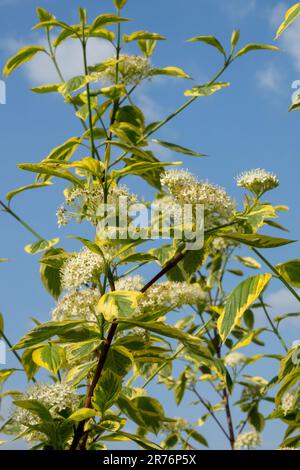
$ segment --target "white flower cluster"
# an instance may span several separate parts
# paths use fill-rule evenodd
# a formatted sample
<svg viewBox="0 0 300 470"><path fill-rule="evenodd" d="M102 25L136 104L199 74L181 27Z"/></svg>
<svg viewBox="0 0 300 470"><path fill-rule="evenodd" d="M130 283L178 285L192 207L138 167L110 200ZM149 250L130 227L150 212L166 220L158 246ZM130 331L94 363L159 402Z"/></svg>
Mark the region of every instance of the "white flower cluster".
<svg viewBox="0 0 300 470"><path fill-rule="evenodd" d="M137 291L141 290L144 284L144 280L141 276L137 275L135 276L126 276L122 278L121 278L115 282L115 288L118 292L118 290L133 291Z"/></svg>
<svg viewBox="0 0 300 470"><path fill-rule="evenodd" d="M245 449L249 450L253 450L260 446L262 442L261 435L256 431L251 431L240 434L237 438L235 444L235 449L238 450Z"/></svg>
<svg viewBox="0 0 300 470"><path fill-rule="evenodd" d="M282 399L281 403L281 407L285 414L287 414L293 411L295 408L297 397L298 395L296 390L292 390L292 391L285 394Z"/></svg>
<svg viewBox="0 0 300 470"><path fill-rule="evenodd" d="M173 308L179 308L185 305L192 305L205 301L205 294L198 284L189 284L185 282L176 282L168 281L163 283L153 285L148 289L140 300L137 314L151 311L154 312L164 308L172 307ZM130 290L136 291L141 290L145 283L142 277L138 276L126 276L115 283L116 290Z"/></svg>
<svg viewBox="0 0 300 470"><path fill-rule="evenodd" d="M74 291L70 292L60 300L57 304L55 308L52 312L52 320L55 321L78 320L85 320L89 322L95 322L96 316L95 308L99 300L100 296L99 292L95 289L85 289L87 290Z"/></svg>
<svg viewBox="0 0 300 470"><path fill-rule="evenodd" d="M101 255L93 252L87 248L77 253L74 254L65 261L61 269L61 282L64 289L72 290L77 289L91 282L96 274L103 272L105 265L104 261ZM105 255L109 258L110 254L109 251L105 250Z"/></svg>
<svg viewBox="0 0 300 470"><path fill-rule="evenodd" d="M245 363L246 359L246 355L245 357L242 353L236 352L231 352L225 356L224 361L225 365L233 368Z"/></svg>
<svg viewBox="0 0 300 470"><path fill-rule="evenodd" d="M29 388L27 392L22 395L21 400L37 400L49 409L52 417L57 417L57 414L62 411L67 409L71 412L75 411L78 408L80 400L78 395L74 391L74 390L67 385L62 383L55 383L50 385L44 384L35 384ZM40 418L29 410L21 407L15 407L12 418L14 422L22 426L21 427L22 431L26 431L29 426L33 426L40 423ZM34 431L25 436L26 440L31 441L38 440L42 437L40 433Z"/></svg>
<svg viewBox="0 0 300 470"><path fill-rule="evenodd" d="M189 172L186 170L169 170L164 172L161 178L161 184L168 188L175 201L180 204L195 204L204 205L205 215L206 220L205 221L206 228L211 228L214 224L216 219L223 220L227 220L231 218L234 212L234 204L223 188L211 184L207 182L200 181Z"/></svg>
<svg viewBox="0 0 300 470"><path fill-rule="evenodd" d="M279 181L277 177L273 174L263 169L252 169L254 170L247 171L241 174L236 178L237 186L247 189L255 194L260 195L279 186Z"/></svg>
<svg viewBox="0 0 300 470"><path fill-rule="evenodd" d="M121 54L119 60L118 64L119 82L125 85L137 85L143 80L151 76L151 70L152 70L150 62L148 58L142 56ZM116 61L110 58L102 64L107 65L105 69L101 72L97 72L93 75L96 75L98 80L102 82L110 85L115 83L116 75Z"/></svg>
<svg viewBox="0 0 300 470"><path fill-rule="evenodd" d="M79 218L86 217L93 225L97 225L98 221L99 211L100 206L104 203L104 194L102 185L95 181L90 181L83 188L72 186L65 191L65 201L67 206L74 211L73 213L69 211L63 206L59 207L57 211L57 217L58 225L62 226L67 224L70 218L75 217ZM109 190L107 201L107 204L118 204L120 198L126 198L128 206L138 203L138 199L137 195L131 193L126 185L112 185Z"/></svg>

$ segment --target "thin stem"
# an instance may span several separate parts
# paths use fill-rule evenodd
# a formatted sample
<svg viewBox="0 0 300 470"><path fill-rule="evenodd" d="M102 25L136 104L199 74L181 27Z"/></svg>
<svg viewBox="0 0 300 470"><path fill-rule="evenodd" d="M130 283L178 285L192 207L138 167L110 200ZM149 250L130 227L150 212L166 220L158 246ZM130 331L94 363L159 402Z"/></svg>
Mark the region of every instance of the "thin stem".
<svg viewBox="0 0 300 470"><path fill-rule="evenodd" d="M92 152L92 157L95 158L95 155L99 161L99 157L97 154L95 145L94 132L93 120L92 113L91 98L90 91L90 87L89 83L86 84L87 96L88 105L89 117L89 123L91 140ZM85 75L88 75L87 51L86 49L87 47L87 43L83 37L82 46L83 51L84 67ZM84 26L83 28L83 35L84 33Z"/></svg>
<svg viewBox="0 0 300 470"><path fill-rule="evenodd" d="M280 280L287 288L298 301L300 302L300 297L299 295L293 288L284 278L276 268L255 248L253 247L252 249L257 256L265 263Z"/></svg>
<svg viewBox="0 0 300 470"><path fill-rule="evenodd" d="M160 122L152 129L147 133L143 137L140 141L151 136L151 135L157 131L174 118L184 110L195 101L200 97L196 96L191 98L188 101L178 108L166 118L162 121ZM215 76L207 85L207 86L211 86L223 73L228 67L231 63L231 61L226 61L222 68L221 69ZM126 156L128 152L125 152L117 158L112 164L111 166L115 165L119 162Z"/></svg>
<svg viewBox="0 0 300 470"><path fill-rule="evenodd" d="M185 346L182 346L170 357L159 366L156 370L144 383L141 388L146 388L146 387L159 373L167 364L177 358L180 353L185 349ZM195 332L194 334L198 336L199 335L205 330L206 332L207 327L211 320L210 320L200 328L200 330Z"/></svg>
<svg viewBox="0 0 300 470"><path fill-rule="evenodd" d="M4 333L5 332L0 331L0 338L4 338L3 339L7 345L11 350L11 351L14 355L18 361L22 366L24 372L24 368L21 357L20 356L17 351L14 350L12 344L8 338ZM32 380L35 384L36 380L33 376L31 380Z"/></svg>
<svg viewBox="0 0 300 470"><path fill-rule="evenodd" d="M0 205L4 208L4 210L14 218L24 227L39 240L41 241L45 239L42 237L30 226L22 219L12 210L7 206L4 202L0 201Z"/></svg>
<svg viewBox="0 0 300 470"><path fill-rule="evenodd" d="M274 324L269 314L266 306L263 299L263 296L260 296L259 298L264 312L266 316L275 335L277 336L285 351L286 352L288 352L288 348L284 340L280 334L277 327Z"/></svg>
<svg viewBox="0 0 300 470"><path fill-rule="evenodd" d="M230 439L231 439L229 435L222 424L216 416L214 412L211 408L202 397L197 390L196 387L192 387L191 389L197 397L201 403L207 410L218 426L222 431L228 440L230 441Z"/></svg>

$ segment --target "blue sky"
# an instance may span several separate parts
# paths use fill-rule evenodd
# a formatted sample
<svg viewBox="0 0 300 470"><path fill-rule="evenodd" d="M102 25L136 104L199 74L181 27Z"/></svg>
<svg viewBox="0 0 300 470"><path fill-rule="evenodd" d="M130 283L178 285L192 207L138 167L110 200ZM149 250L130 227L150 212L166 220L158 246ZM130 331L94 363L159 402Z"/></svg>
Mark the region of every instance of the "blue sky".
<svg viewBox="0 0 300 470"><path fill-rule="evenodd" d="M185 165L201 178L226 187L227 191L240 202L242 195L235 185L234 176L246 169L261 167L274 172L280 177L281 184L271 197L273 203L290 205L290 212L283 215L282 221L291 231L290 238L299 239L299 147L298 142L300 114L287 112L293 91L292 83L300 78L300 26L299 22L278 42L283 52L265 52L249 54L233 65L223 78L231 82L232 87L207 99L199 100L157 135L158 138L176 142L195 150L209 154L207 159L184 158ZM199 85L210 79L221 66L221 56L206 45L186 43L185 39L197 35L209 34L217 36L221 42L229 47L232 29L241 28L241 45L251 42L272 44L276 29L285 11L295 1L253 0L150 0L129 0L124 15L137 21L125 26L127 32L144 29L167 35L168 41L159 44L154 60L155 67L175 65L183 68ZM1 139L1 199L9 190L32 182L32 176L17 169L16 164L22 162L37 162L47 155L50 150L81 131L70 109L56 96L39 96L30 92L30 87L57 81L54 70L39 57L7 80L7 105L0 105ZM7 215L1 214L1 257L11 258L11 262L1 265L2 291L0 309L5 315L7 332L14 342L32 325L31 316L47 321L53 302L40 283L38 273L38 258L27 255L22 246L35 240ZM36 23L35 6L41 6L53 12L58 18L71 23L77 21L77 8L80 4L88 9L90 18L102 12L111 12L111 1L46 0L39 2L32 0L0 0L0 12L2 20L0 36L0 64L4 63L19 48L25 45L43 43L41 33L30 29ZM64 240L68 234L81 235L83 230L78 226L70 226L58 234L55 213L62 200L63 185L57 183L54 187L36 192L29 192L15 199L13 206L45 239L60 236L64 247L78 248L77 243ZM137 103L142 106L149 121L163 118L184 102L183 91L190 86L189 82L176 79L160 79L142 87L137 96ZM279 285L273 282L268 299L276 312L297 311L298 307ZM73 42L62 49L59 59L67 77L81 73L81 65ZM268 254L275 263L298 257L298 244ZM99 61L111 53L110 48L94 40L89 51L90 62ZM172 403L167 407L170 416L184 414L192 419L194 412L187 399L179 412ZM289 342L300 338L299 324L288 323L284 332ZM277 429L265 432L265 447L275 447L279 440ZM135 180L135 191L147 196L149 192L142 183ZM160 153L160 158L178 160L178 156L165 151ZM255 369L256 374L268 374L266 364ZM215 429L212 424L206 432L206 436L215 436ZM222 448L221 440L215 437L213 447ZM154 393L162 393L161 389L155 389Z"/></svg>

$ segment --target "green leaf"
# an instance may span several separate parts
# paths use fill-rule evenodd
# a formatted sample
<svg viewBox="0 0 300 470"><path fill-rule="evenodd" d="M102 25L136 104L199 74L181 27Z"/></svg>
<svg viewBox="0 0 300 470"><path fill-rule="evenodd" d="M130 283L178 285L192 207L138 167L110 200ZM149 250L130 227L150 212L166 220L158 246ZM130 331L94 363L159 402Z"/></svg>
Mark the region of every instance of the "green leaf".
<svg viewBox="0 0 300 470"><path fill-rule="evenodd" d="M160 40L164 40L167 38L164 36L162 36L156 33L153 33L145 31L137 31L129 35L124 35L123 38L124 42L128 43L129 42L141 40L156 40L154 41Z"/></svg>
<svg viewBox="0 0 300 470"><path fill-rule="evenodd" d="M44 162L48 160L56 160L54 161L60 160L63 162L67 161L71 158L81 142L81 139L78 137L72 137L62 144L52 150L50 153L43 161Z"/></svg>
<svg viewBox="0 0 300 470"><path fill-rule="evenodd" d="M59 90L63 95L67 95L76 91L77 91L85 86L89 83L96 80L95 76L84 75L82 76L77 76L72 78L66 82L64 84L60 85Z"/></svg>
<svg viewBox="0 0 300 470"><path fill-rule="evenodd" d="M17 167L23 170L40 174L41 175L47 175L67 180L78 186L84 186L81 180L77 178L70 172L58 169L53 165L42 163L40 164L18 164Z"/></svg>
<svg viewBox="0 0 300 470"><path fill-rule="evenodd" d="M16 350L23 349L29 347L34 346L59 334L63 334L73 329L82 324L82 321L76 321L74 320L72 321L54 322L54 321L46 323L39 325L33 329L27 334L17 342L13 349Z"/></svg>
<svg viewBox="0 0 300 470"><path fill-rule="evenodd" d="M175 392L175 399L177 406L180 404L183 398L188 382L188 378L185 371L183 371L180 376L176 383Z"/></svg>
<svg viewBox="0 0 300 470"><path fill-rule="evenodd" d="M155 50L157 43L157 41L153 40L139 40L138 42L138 46L142 53L148 58L150 58L153 54Z"/></svg>
<svg viewBox="0 0 300 470"><path fill-rule="evenodd" d="M54 344L47 344L39 348L34 350L32 354L32 358L35 363L39 366L46 369L56 375L58 371L61 367L64 362L65 357L63 348L60 347Z"/></svg>
<svg viewBox="0 0 300 470"><path fill-rule="evenodd" d="M161 426L162 422L164 418L164 411L160 403L156 399L149 397L137 397L131 400L127 399L125 396L121 396L118 401L118 405L125 414L136 423L146 429L148 429L157 434Z"/></svg>
<svg viewBox="0 0 300 470"><path fill-rule="evenodd" d="M118 264L135 263L144 263L153 261L157 261L157 257L149 253L132 253L134 254L130 254L121 259Z"/></svg>
<svg viewBox="0 0 300 470"><path fill-rule="evenodd" d="M126 4L127 2L127 0L113 0L114 4L116 7L117 8L121 10Z"/></svg>
<svg viewBox="0 0 300 470"><path fill-rule="evenodd" d="M108 441L130 441L134 442L140 446L142 448L146 450L161 450L161 447L154 443L144 437L135 435L127 432L122 431L118 431L120 432L108 435L101 436L101 440Z"/></svg>
<svg viewBox="0 0 300 470"><path fill-rule="evenodd" d="M124 318L131 317L135 311L138 305L138 302L142 295L140 292L130 291L117 291L115 292L111 292L103 295L100 300L97 306L97 312L103 315L106 321L113 322L117 320L121 317Z"/></svg>
<svg viewBox="0 0 300 470"><path fill-rule="evenodd" d="M39 240L39 241L32 244L29 244L25 246L24 250L28 253L33 255L48 250L59 243L59 238L54 238L56 239L48 240Z"/></svg>
<svg viewBox="0 0 300 470"><path fill-rule="evenodd" d="M235 58L238 58L250 52L260 50L264 50L277 51L281 50L278 47L270 45L254 44L249 44L245 46L245 47L238 51L236 55L235 54Z"/></svg>
<svg viewBox="0 0 300 470"><path fill-rule="evenodd" d="M233 32L231 38L232 51L233 53L239 41L240 37L240 30L236 30L234 31Z"/></svg>
<svg viewBox="0 0 300 470"><path fill-rule="evenodd" d="M1 388L7 379L14 373L16 369L3 369L1 370L0 371L0 386Z"/></svg>
<svg viewBox="0 0 300 470"><path fill-rule="evenodd" d="M281 402L282 398L287 392L290 389L300 380L300 368L298 367L294 369L293 368L292 372L285 376L283 382L278 391L275 398L275 402L277 406L279 406Z"/></svg>
<svg viewBox="0 0 300 470"><path fill-rule="evenodd" d="M222 89L230 86L230 83L219 82L211 85L206 85L196 86L194 87L190 90L186 90L184 94L186 96L196 97L200 97L209 96Z"/></svg>
<svg viewBox="0 0 300 470"><path fill-rule="evenodd" d="M240 321L246 311L259 296L270 281L273 276L270 274L262 274L247 279L237 286L230 294L225 304L225 308L218 320L218 329L223 342L227 339L233 329Z"/></svg>
<svg viewBox="0 0 300 470"><path fill-rule="evenodd" d="M46 52L45 48L40 46L29 46L23 48L15 55L10 59L7 62L4 67L3 71L3 75L5 76L9 76L13 71L24 63L31 60L37 53L42 52Z"/></svg>
<svg viewBox="0 0 300 470"><path fill-rule="evenodd" d="M192 438L197 442L201 444L206 447L209 447L207 440L199 433L195 430L192 429L188 431L188 438Z"/></svg>
<svg viewBox="0 0 300 470"><path fill-rule="evenodd" d="M116 85L114 85L107 87L102 88L101 90L101 94L112 101L116 101L126 94L126 89L124 85L120 84Z"/></svg>
<svg viewBox="0 0 300 470"><path fill-rule="evenodd" d="M166 166L175 166L180 165L183 163L181 162L140 162L127 166L121 170L113 170L111 173L111 177L114 178L118 178L123 177L129 175L138 175L143 174L147 171L149 171L154 170L159 168L163 168Z"/></svg>
<svg viewBox="0 0 300 470"><path fill-rule="evenodd" d="M198 36L188 39L188 42L203 42L209 45L214 47L222 53L222 54L226 59L226 53L223 47L219 41L213 36Z"/></svg>
<svg viewBox="0 0 300 470"><path fill-rule="evenodd" d="M0 338L2 337L4 330L4 321L3 316L0 312Z"/></svg>
<svg viewBox="0 0 300 470"><path fill-rule="evenodd" d="M130 21L126 18L124 18L117 15L111 14L104 14L97 17L96 18L92 23L90 31L92 32L97 29L102 28L111 24L114 24L126 21Z"/></svg>
<svg viewBox="0 0 300 470"><path fill-rule="evenodd" d="M126 348L122 346L117 346L113 345L109 350L105 367L106 370L112 370L116 374L122 377L125 377L133 367L133 361L134 359L132 353Z"/></svg>
<svg viewBox="0 0 300 470"><path fill-rule="evenodd" d="M54 20L56 19L55 16L43 8L39 7L38 7L36 11L38 17L41 23L42 22L48 21L52 20Z"/></svg>
<svg viewBox="0 0 300 470"><path fill-rule="evenodd" d="M149 184L159 190L161 189L161 184L160 179L163 172L163 168L159 168L155 167L150 170L148 169L139 173L139 176L143 179ZM124 158L124 160L129 166L136 163L148 162L149 163L159 163L159 160L155 157L151 151L146 151L148 152L143 152L147 155L139 156L135 151L133 156L129 158Z"/></svg>
<svg viewBox="0 0 300 470"><path fill-rule="evenodd" d="M49 186L53 183L49 182L45 182L41 183L37 183L25 186L12 191L6 194L6 199L9 201L15 197L16 195L28 190L33 189L41 188L42 187Z"/></svg>
<svg viewBox="0 0 300 470"><path fill-rule="evenodd" d="M295 243L295 240L291 240L280 238L271 237L263 235L257 234L240 234L228 232L225 233L219 232L218 235L223 238L227 238L246 245L258 248L273 248L286 245L291 243Z"/></svg>
<svg viewBox="0 0 300 470"><path fill-rule="evenodd" d="M72 416L69 416L68 420L71 421L79 422L87 420L94 417L98 415L98 414L95 410L88 408L82 408L78 410L77 410L70 415Z"/></svg>
<svg viewBox="0 0 300 470"><path fill-rule="evenodd" d="M52 248L49 250L47 250L41 258L40 263L40 276L44 286L49 293L57 300L62 292L61 278L60 274L60 270L66 259L66 254L64 250L60 248Z"/></svg>
<svg viewBox="0 0 300 470"><path fill-rule="evenodd" d="M286 11L285 15L284 20L279 27L276 34L276 39L278 39L283 32L297 19L300 14L300 3L297 3L294 5Z"/></svg>
<svg viewBox="0 0 300 470"><path fill-rule="evenodd" d="M31 90L36 93L41 94L51 93L54 92L58 92L61 85L62 84L51 84L49 85L44 85L32 88Z"/></svg>
<svg viewBox="0 0 300 470"><path fill-rule="evenodd" d="M17 400L13 403L17 406L25 409L35 414L43 421L52 421L52 417L50 413L46 407L43 404L36 400Z"/></svg>
<svg viewBox="0 0 300 470"><path fill-rule="evenodd" d="M151 76L163 75L181 78L187 79L191 79L191 77L181 69L177 67L172 66L168 66L170 67L167 67L156 69L155 68L151 70Z"/></svg>
<svg viewBox="0 0 300 470"><path fill-rule="evenodd" d="M104 164L102 162L98 161L91 157L86 157L82 159L74 162L65 166L68 168L75 168L81 170L80 173L83 172L82 174L87 174L100 178L103 174L105 170Z"/></svg>
<svg viewBox="0 0 300 470"><path fill-rule="evenodd" d="M22 363L27 376L28 380L31 380L39 369L39 366L34 362L32 358L32 354L35 349L36 348L27 348L22 355Z"/></svg>
<svg viewBox="0 0 300 470"><path fill-rule="evenodd" d="M72 344L67 346L65 350L66 355L66 359L68 363L78 363L78 361L82 361L85 358L91 355L95 350L99 348L102 342L101 340L96 339L90 339L86 341L81 341L78 343Z"/></svg>
<svg viewBox="0 0 300 470"><path fill-rule="evenodd" d="M0 258L0 262L6 262L10 260L7 258Z"/></svg>
<svg viewBox="0 0 300 470"><path fill-rule="evenodd" d="M87 377L88 374L92 372L92 370L96 367L97 361L91 361L79 365L72 368L68 371L65 377L66 382L70 385L74 387Z"/></svg>
<svg viewBox="0 0 300 470"><path fill-rule="evenodd" d="M191 343L199 345L200 343L198 338L186 333L179 329L175 327L165 324L161 322L144 322L133 319L121 318L120 322L135 326L151 331L155 333L175 339L179 340L184 343Z"/></svg>
<svg viewBox="0 0 300 470"><path fill-rule="evenodd" d="M179 145L163 141L155 139L152 139L152 143L153 142L171 150L175 152L183 154L192 156L201 157L207 156L206 154L195 152Z"/></svg>
<svg viewBox="0 0 300 470"><path fill-rule="evenodd" d="M234 258L245 266L249 268L256 269L260 269L261 267L260 263L258 262L254 259L250 257L234 256Z"/></svg>
<svg viewBox="0 0 300 470"><path fill-rule="evenodd" d="M300 288L300 259L294 259L296 260L291 260L285 263L277 265L276 268L280 273L287 281L289 283L296 287Z"/></svg>
<svg viewBox="0 0 300 470"><path fill-rule="evenodd" d="M116 402L119 396L122 389L122 381L121 377L112 371L108 369L103 373L99 382L94 392L92 400L93 406L96 410L99 410L103 414Z"/></svg>

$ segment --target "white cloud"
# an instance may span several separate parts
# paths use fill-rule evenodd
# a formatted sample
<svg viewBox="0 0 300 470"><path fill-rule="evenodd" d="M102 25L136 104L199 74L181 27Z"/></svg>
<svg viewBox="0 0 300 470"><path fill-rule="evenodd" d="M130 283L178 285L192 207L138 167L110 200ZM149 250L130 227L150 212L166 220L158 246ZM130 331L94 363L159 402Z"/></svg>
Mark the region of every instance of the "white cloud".
<svg viewBox="0 0 300 470"><path fill-rule="evenodd" d="M255 10L257 4L257 0L226 0L226 2L224 2L224 8L226 9L227 13L231 18L236 19L240 19L245 17L251 13Z"/></svg>
<svg viewBox="0 0 300 470"><path fill-rule="evenodd" d="M290 313L300 312L300 304L292 294L286 289L282 288L275 292L267 294L265 298L265 303L271 307L271 311L274 316L284 315ZM300 323L300 317L292 317L284 321L283 325L295 325L299 327Z"/></svg>
<svg viewBox="0 0 300 470"><path fill-rule="evenodd" d="M62 71L63 75L66 80L74 76L83 74L83 61L81 47L80 43L75 40L66 40L57 50L57 60ZM54 66L51 62L48 56L40 52L32 61L27 63L24 68L26 74L32 85L37 85L55 83L59 81L57 73ZM106 58L114 54L114 49L112 45L100 39L96 39L92 38L88 43L87 53L88 57L88 63L91 65L102 61ZM17 50L26 45L26 44L11 38L10 40L2 41L1 48L7 50L10 54L14 54ZM41 44L46 47L45 40L35 42Z"/></svg>
<svg viewBox="0 0 300 470"><path fill-rule="evenodd" d="M148 123L162 120L165 116L165 113L160 105L145 92L140 90L137 90L135 97L136 104L142 109L145 115L145 117Z"/></svg>
<svg viewBox="0 0 300 470"><path fill-rule="evenodd" d="M264 68L257 72L256 76L257 78L259 87L265 90L280 93L283 88L282 83L283 79L281 71L273 64L267 64Z"/></svg>

